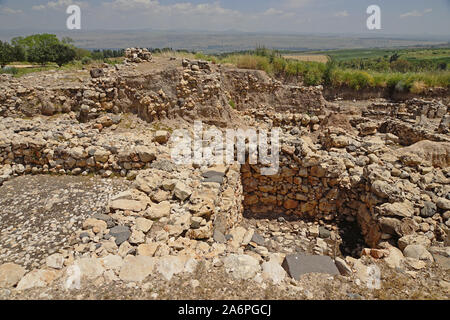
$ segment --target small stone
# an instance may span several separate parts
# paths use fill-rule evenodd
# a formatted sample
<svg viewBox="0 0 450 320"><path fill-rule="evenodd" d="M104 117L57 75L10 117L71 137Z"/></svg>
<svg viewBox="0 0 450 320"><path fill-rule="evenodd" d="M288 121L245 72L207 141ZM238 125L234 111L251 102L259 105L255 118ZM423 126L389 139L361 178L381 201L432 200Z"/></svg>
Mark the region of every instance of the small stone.
<svg viewBox="0 0 450 320"><path fill-rule="evenodd" d="M419 260L427 261L432 262L434 261L432 254L423 246L421 245L409 245L404 249L403 253L405 257L412 258Z"/></svg>
<svg viewBox="0 0 450 320"><path fill-rule="evenodd" d="M286 271L282 268L280 264L279 264L274 261L270 261L268 262L264 262L262 265L262 277L265 279L271 280L274 285L278 285L279 284L285 279L286 275Z"/></svg>
<svg viewBox="0 0 450 320"><path fill-rule="evenodd" d="M319 226L319 237L325 239L325 238L329 238L331 234L331 232L327 229L326 228L321 226L320 228Z"/></svg>
<svg viewBox="0 0 450 320"><path fill-rule="evenodd" d="M440 209L446 210L450 210L450 200L443 198L438 198L436 204Z"/></svg>
<svg viewBox="0 0 450 320"><path fill-rule="evenodd" d="M166 256L168 257L163 257L159 259L156 267L158 272L168 281L172 280L173 275L178 274L183 272L187 272L191 273L194 271L197 264L196 260L193 259L186 256Z"/></svg>
<svg viewBox="0 0 450 320"><path fill-rule="evenodd" d="M184 201L191 196L192 192L192 190L187 186L183 183L179 181L180 182L177 182L174 188L174 194L179 200Z"/></svg>
<svg viewBox="0 0 450 320"><path fill-rule="evenodd" d="M425 247L426 248L430 247L431 243L431 241L425 236L423 235L412 234L404 236L398 240L398 246L400 250L404 250L408 245L421 245Z"/></svg>
<svg viewBox="0 0 450 320"><path fill-rule="evenodd" d="M336 266L341 274L342 275L347 276L352 274L352 270L345 261L341 258L340 257L336 257L335 262Z"/></svg>
<svg viewBox="0 0 450 320"><path fill-rule="evenodd" d="M215 228L213 235L213 239L218 243L226 243L227 240L226 239L225 235L220 231L216 229Z"/></svg>
<svg viewBox="0 0 450 320"><path fill-rule="evenodd" d="M431 217L435 214L437 209L436 204L430 201L425 201L424 206L421 210L421 216L426 218L427 217Z"/></svg>
<svg viewBox="0 0 450 320"><path fill-rule="evenodd" d="M224 266L227 272L232 274L235 279L243 279L245 280L253 278L261 269L258 260L248 255L242 255L232 254L224 258Z"/></svg>
<svg viewBox="0 0 450 320"><path fill-rule="evenodd" d="M119 246L130 238L131 234L131 232L129 228L125 226L117 226L111 229L109 234L115 238L115 243Z"/></svg>
<svg viewBox="0 0 450 320"><path fill-rule="evenodd" d="M319 235L319 226L317 225L312 225L309 229L309 235L313 237L318 237Z"/></svg>
<svg viewBox="0 0 450 320"><path fill-rule="evenodd" d="M82 258L79 260L75 261L75 265L79 267L81 274L82 277L85 277L89 279L94 279L102 275L103 272L105 271L102 265L98 259L92 258Z"/></svg>
<svg viewBox="0 0 450 320"><path fill-rule="evenodd" d="M127 256L124 260L123 265L120 270L119 277L121 280L129 282L141 282L148 276L153 272L154 267L156 263L156 259L151 257L143 256Z"/></svg>
<svg viewBox="0 0 450 320"><path fill-rule="evenodd" d="M151 257L154 256L155 253L159 245L158 243L151 243L149 244L142 244L138 246L137 250L137 254L139 255Z"/></svg>
<svg viewBox="0 0 450 320"><path fill-rule="evenodd" d="M119 271L123 264L123 260L121 256L115 255L110 254L105 257L99 259L102 265L106 270L110 270Z"/></svg>
<svg viewBox="0 0 450 320"><path fill-rule="evenodd" d="M135 231L132 231L131 235L128 240L130 244L140 244L145 242L145 234L141 231L137 230L133 230Z"/></svg>
<svg viewBox="0 0 450 320"><path fill-rule="evenodd" d="M143 202L138 201L134 200L122 199L117 199L119 200L115 200L110 203L110 208L114 210L130 211L139 212L145 210L147 205Z"/></svg>
<svg viewBox="0 0 450 320"><path fill-rule="evenodd" d="M55 269L62 269L62 268L64 264L64 258L62 254L56 253L46 258L46 263L47 267Z"/></svg>
<svg viewBox="0 0 450 320"><path fill-rule="evenodd" d="M146 210L145 215L147 218L154 219L158 219L169 216L171 211L171 205L169 201L164 201L158 204L153 204Z"/></svg>
<svg viewBox="0 0 450 320"><path fill-rule="evenodd" d="M168 131L158 130L160 131L156 131L155 135L153 140L161 144L164 144L168 142L170 135Z"/></svg>
<svg viewBox="0 0 450 320"><path fill-rule="evenodd" d="M252 242L260 246L264 246L265 242L265 238L259 234L260 233L255 232L252 237L251 242Z"/></svg>
<svg viewBox="0 0 450 320"><path fill-rule="evenodd" d="M55 270L34 270L24 276L20 281L17 286L17 290L21 291L30 289L35 288L45 287L49 286L52 282L60 276L59 272Z"/></svg>
<svg viewBox="0 0 450 320"><path fill-rule="evenodd" d="M102 232L103 234L107 229L107 223L104 221L99 220L92 218L88 218L83 224L83 229L94 229L92 230L96 233Z"/></svg>
<svg viewBox="0 0 450 320"><path fill-rule="evenodd" d="M136 219L136 223L135 226L137 230L146 233L150 230L153 225L153 221L149 220L145 218L140 217Z"/></svg>

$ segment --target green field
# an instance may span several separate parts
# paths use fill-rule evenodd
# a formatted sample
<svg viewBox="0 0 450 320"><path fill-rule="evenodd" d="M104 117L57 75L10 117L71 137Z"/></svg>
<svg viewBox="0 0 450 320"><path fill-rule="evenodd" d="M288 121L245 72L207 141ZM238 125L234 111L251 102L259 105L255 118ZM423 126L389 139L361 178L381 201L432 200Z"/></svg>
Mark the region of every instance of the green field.
<svg viewBox="0 0 450 320"><path fill-rule="evenodd" d="M321 85L337 88L346 87L356 90L371 88L387 88L391 90L421 94L427 89L439 87L450 88L450 48L416 48L395 50L391 49L362 49L304 52L281 52L259 48L252 51L223 55L214 58L217 62L233 64L240 68L249 69L259 69L275 76L290 77L296 77L302 80L304 85ZM329 56L329 63L324 63L313 61L300 61L297 56L306 55L313 56Z"/></svg>
<svg viewBox="0 0 450 320"><path fill-rule="evenodd" d="M363 70L405 72L421 72L446 70L450 68L450 48L411 48L407 49L358 49L346 50L318 51L308 53L310 54L318 54L327 55L339 65L340 67ZM390 60L395 56L397 62L393 65L389 65L394 61Z"/></svg>
<svg viewBox="0 0 450 320"><path fill-rule="evenodd" d="M213 55L191 52L184 50L173 51L169 48L152 50L155 55L189 57L187 58L208 60L214 63L228 63L244 69L253 69L262 70L275 77L298 80L307 86L320 85L336 88L350 88L356 90L371 88L386 88L393 90L420 94L429 88L443 87L450 88L450 47L444 47L385 49L355 49L299 52L270 50L259 46L257 49L232 53L225 53ZM106 62L111 64L120 63L122 58L106 58L102 52L87 52L82 59L72 61L58 69L80 69L88 65L102 62ZM55 65L47 65L34 68L17 68L2 71L12 73L17 77L36 71L41 71L59 68ZM323 61L311 58L321 57Z"/></svg>

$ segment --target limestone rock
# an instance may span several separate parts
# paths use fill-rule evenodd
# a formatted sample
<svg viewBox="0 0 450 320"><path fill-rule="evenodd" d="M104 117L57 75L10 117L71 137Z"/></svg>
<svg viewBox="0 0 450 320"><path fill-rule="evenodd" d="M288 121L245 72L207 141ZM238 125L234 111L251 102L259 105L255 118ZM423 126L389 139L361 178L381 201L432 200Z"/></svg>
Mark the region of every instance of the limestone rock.
<svg viewBox="0 0 450 320"><path fill-rule="evenodd" d="M261 269L258 260L248 255L242 255L232 254L224 258L224 266L227 272L231 273L235 279L243 279L245 280L253 278Z"/></svg>
<svg viewBox="0 0 450 320"><path fill-rule="evenodd" d="M17 286L17 290L26 290L34 288L45 287L49 286L52 282L60 276L59 272L55 270L51 270L37 269L39 270L34 270L24 276L20 281Z"/></svg>
<svg viewBox="0 0 450 320"><path fill-rule="evenodd" d="M148 276L152 273L155 266L156 260L157 259L145 256L127 256L124 260L124 262L120 270L119 277L121 280L129 282L140 282L144 280Z"/></svg>
<svg viewBox="0 0 450 320"><path fill-rule="evenodd" d="M64 258L62 254L56 253L46 258L46 263L47 267L55 269L62 269L62 268L64 264Z"/></svg>
<svg viewBox="0 0 450 320"><path fill-rule="evenodd" d="M0 265L0 288L9 288L15 286L20 280L24 275L26 271L23 267L13 263L7 263Z"/></svg>

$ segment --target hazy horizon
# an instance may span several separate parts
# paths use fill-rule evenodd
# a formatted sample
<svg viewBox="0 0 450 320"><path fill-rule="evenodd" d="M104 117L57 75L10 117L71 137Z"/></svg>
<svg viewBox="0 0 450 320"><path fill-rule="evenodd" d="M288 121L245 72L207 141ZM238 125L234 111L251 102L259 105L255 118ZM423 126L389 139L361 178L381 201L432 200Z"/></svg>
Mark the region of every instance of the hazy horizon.
<svg viewBox="0 0 450 320"><path fill-rule="evenodd" d="M311 34L358 34L395 36L402 35L424 36L428 35L450 37L450 0L432 0L428 1L412 0L400 0L396 1L382 0L253 0L242 1L234 0L211 1L205 0L93 0L89 1L59 0L0 0L0 30L30 29L35 30L64 30L68 15L65 11L70 4L80 5L82 17L81 31L138 30L150 29L162 31L175 30L217 32L228 31L293 34L302 33ZM381 8L381 30L368 30L366 26L367 14L365 9L374 3Z"/></svg>
<svg viewBox="0 0 450 320"><path fill-rule="evenodd" d="M245 1L231 0L214 1L202 0L99 0L85 1L63 0L0 0L0 40L7 41L14 37L47 32L74 39L76 45L85 48L121 48L133 46L148 47L170 47L176 49L198 50L208 52L222 52L249 49L261 45L276 49L297 50L321 50L355 48L400 47L434 45L450 42L450 0L433 0L425 2L417 0L376 1L381 10L381 30L367 30L366 21L369 16L366 11L369 5L374 4L374 0L249 0ZM70 30L65 26L68 15L65 10L71 3L81 7L81 30Z"/></svg>

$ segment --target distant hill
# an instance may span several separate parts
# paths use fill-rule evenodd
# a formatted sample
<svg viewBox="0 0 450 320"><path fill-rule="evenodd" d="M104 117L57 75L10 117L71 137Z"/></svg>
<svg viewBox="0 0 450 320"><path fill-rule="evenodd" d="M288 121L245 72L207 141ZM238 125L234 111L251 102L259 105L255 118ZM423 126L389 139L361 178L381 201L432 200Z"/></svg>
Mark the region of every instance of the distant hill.
<svg viewBox="0 0 450 320"><path fill-rule="evenodd" d="M90 49L111 49L131 47L136 47L186 49L192 51L202 51L206 53L219 53L253 49L258 46L264 46L271 49L297 51L369 48L385 48L419 46L448 45L450 39L439 37L432 37L390 36L346 35L325 34L321 35L295 34L275 34L245 33L234 31L220 32L180 31L133 30L125 31L73 31L51 32L56 34L60 37L68 36L75 40L75 46ZM19 31L0 31L0 40L9 40L15 36L31 34L36 31L17 30Z"/></svg>

